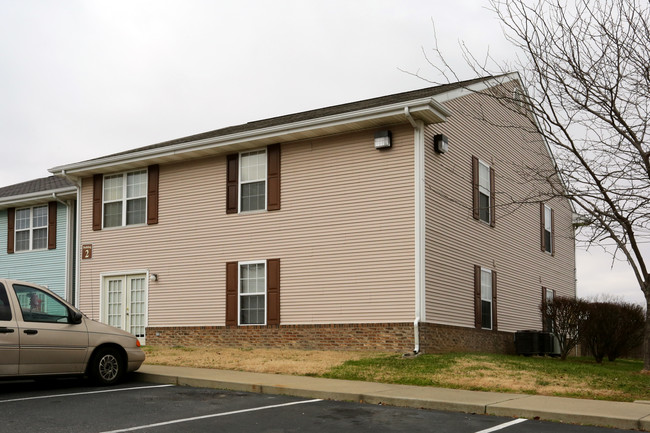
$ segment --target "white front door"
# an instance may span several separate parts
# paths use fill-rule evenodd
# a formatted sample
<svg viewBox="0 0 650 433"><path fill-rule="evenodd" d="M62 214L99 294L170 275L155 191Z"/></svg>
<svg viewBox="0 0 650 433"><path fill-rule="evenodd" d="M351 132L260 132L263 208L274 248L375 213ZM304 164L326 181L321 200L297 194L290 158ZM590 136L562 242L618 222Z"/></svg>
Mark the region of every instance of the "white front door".
<svg viewBox="0 0 650 433"><path fill-rule="evenodd" d="M127 331L136 336L143 345L145 342L145 333L147 313L147 282L145 274L113 276L104 277L102 288L102 297L103 303L101 319L102 322Z"/></svg>

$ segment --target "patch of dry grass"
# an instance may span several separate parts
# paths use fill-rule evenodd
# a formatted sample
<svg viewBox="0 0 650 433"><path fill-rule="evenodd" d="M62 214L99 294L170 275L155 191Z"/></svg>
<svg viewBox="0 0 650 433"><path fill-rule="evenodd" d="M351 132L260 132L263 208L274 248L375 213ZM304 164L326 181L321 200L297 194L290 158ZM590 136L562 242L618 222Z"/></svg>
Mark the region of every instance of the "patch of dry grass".
<svg viewBox="0 0 650 433"><path fill-rule="evenodd" d="M147 354L146 364L220 369L295 375L320 375L350 360L357 360L371 356L378 356L378 353L360 352L282 349L209 347L157 347L147 346L143 348Z"/></svg>

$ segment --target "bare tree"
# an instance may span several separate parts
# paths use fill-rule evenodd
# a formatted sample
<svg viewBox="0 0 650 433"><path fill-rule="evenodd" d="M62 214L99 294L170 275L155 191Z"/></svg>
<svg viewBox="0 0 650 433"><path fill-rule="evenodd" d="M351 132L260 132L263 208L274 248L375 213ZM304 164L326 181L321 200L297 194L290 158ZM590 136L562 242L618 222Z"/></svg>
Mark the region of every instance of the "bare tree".
<svg viewBox="0 0 650 433"><path fill-rule="evenodd" d="M624 260L629 264L646 299L646 322L644 334L644 372L650 372L650 282L648 248L650 237L650 144L645 140L649 125L650 91L650 3L646 0L489 0L491 8L502 24L507 38L514 46L518 56L515 66L527 91L522 93L521 101L516 94L503 92L493 95L509 107L520 101L532 113L530 127L543 135L553 153L561 183L553 181L550 173L537 173L548 178L552 194L570 199L581 220L580 237L590 245L599 245L611 252L614 260ZM480 60L463 46L465 58L479 76L501 76L512 69L497 65L488 55ZM450 81L458 79L438 48L436 40L435 59L428 58L430 64Z"/></svg>

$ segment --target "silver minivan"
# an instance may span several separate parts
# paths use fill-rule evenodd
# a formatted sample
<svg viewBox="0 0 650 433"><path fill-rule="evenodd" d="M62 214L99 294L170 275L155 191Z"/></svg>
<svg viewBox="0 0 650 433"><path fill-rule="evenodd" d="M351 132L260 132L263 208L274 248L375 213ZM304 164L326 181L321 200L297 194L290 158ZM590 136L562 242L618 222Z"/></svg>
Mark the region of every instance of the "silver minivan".
<svg viewBox="0 0 650 433"><path fill-rule="evenodd" d="M86 375L100 385L111 385L119 382L125 373L137 370L146 358L136 337L123 330L91 320L74 307L47 289L34 284L14 280L0 279L0 378L15 377L30 377L50 375Z"/></svg>

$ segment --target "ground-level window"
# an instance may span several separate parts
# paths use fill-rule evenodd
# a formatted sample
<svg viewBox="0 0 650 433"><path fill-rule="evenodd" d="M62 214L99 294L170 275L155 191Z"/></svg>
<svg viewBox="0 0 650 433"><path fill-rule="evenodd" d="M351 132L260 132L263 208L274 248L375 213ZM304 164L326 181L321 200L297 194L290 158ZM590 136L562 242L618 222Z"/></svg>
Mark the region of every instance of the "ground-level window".
<svg viewBox="0 0 650 433"><path fill-rule="evenodd" d="M48 249L48 205L26 208L15 210L15 251L22 251L44 249Z"/></svg>
<svg viewBox="0 0 650 433"><path fill-rule="evenodd" d="M497 330L497 290L496 271L475 266L475 324L476 328L493 330Z"/></svg>
<svg viewBox="0 0 650 433"><path fill-rule="evenodd" d="M280 325L280 259L259 260L234 262L226 262L226 326L263 325Z"/></svg>
<svg viewBox="0 0 650 433"><path fill-rule="evenodd" d="M263 325L266 321L266 261L261 261L257 262L241 262L239 266L239 323L242 325Z"/></svg>
<svg viewBox="0 0 650 433"><path fill-rule="evenodd" d="M551 303L552 303L555 297L555 291L544 287L542 289L542 300L544 308L544 311L547 311L546 306ZM553 332L553 325L552 318L547 314L543 314L542 317L543 322L542 327L543 325L543 331L548 332Z"/></svg>
<svg viewBox="0 0 650 433"><path fill-rule="evenodd" d="M107 324L127 331L139 338L141 343L145 343L145 330L147 323L147 281L146 274L140 274L103 276L102 281L102 289L100 321Z"/></svg>

